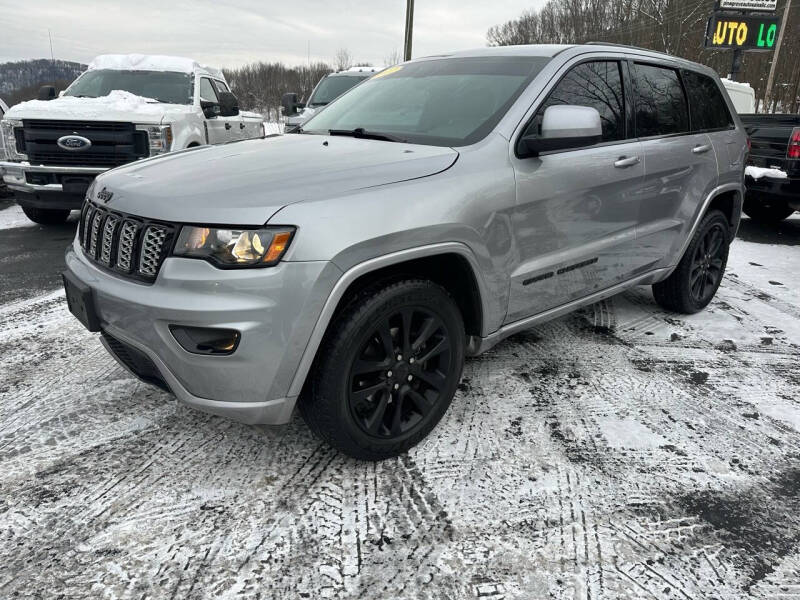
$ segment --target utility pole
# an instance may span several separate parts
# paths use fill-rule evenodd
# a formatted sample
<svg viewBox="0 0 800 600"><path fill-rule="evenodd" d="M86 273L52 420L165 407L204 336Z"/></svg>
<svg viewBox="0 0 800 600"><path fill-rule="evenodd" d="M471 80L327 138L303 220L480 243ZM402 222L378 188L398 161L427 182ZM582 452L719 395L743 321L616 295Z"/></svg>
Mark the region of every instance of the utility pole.
<svg viewBox="0 0 800 600"><path fill-rule="evenodd" d="M772 62L770 69L766 86L764 101L764 112L768 112L771 100L772 88L776 69L778 62L783 37L789 17L789 12L792 0L786 0L780 31L777 40Z"/></svg>
<svg viewBox="0 0 800 600"><path fill-rule="evenodd" d="M414 0L407 0L404 48L404 60L406 61L411 60L412 52L413 22L414 4Z"/></svg>

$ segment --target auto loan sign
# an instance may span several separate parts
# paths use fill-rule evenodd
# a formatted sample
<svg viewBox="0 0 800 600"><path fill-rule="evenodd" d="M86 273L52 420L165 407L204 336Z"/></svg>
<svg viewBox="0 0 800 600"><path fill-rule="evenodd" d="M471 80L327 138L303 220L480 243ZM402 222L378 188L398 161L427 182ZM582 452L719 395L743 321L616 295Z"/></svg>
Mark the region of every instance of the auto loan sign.
<svg viewBox="0 0 800 600"><path fill-rule="evenodd" d="M772 50L775 44L779 27L780 19L774 15L755 16L751 15L743 16L728 14L715 13L709 19L707 27L705 43L705 48L756 50Z"/></svg>

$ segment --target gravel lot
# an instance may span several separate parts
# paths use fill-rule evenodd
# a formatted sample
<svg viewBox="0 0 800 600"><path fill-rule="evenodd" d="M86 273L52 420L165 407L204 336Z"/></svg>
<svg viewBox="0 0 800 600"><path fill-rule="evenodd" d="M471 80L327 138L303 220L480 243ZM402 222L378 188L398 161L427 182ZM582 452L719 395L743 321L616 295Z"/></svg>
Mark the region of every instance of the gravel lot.
<svg viewBox="0 0 800 600"><path fill-rule="evenodd" d="M662 312L644 287L514 337L466 365L464 380L448 414L427 441L406 456L377 464L353 462L314 440L298 418L280 431L246 426L186 409L168 395L132 379L68 313L58 277L72 225L48 230L25 223L7 201L0 213L0 598L545 598L800 598L800 266L800 219L794 217L773 231L744 221L722 289L708 311L688 318Z"/></svg>

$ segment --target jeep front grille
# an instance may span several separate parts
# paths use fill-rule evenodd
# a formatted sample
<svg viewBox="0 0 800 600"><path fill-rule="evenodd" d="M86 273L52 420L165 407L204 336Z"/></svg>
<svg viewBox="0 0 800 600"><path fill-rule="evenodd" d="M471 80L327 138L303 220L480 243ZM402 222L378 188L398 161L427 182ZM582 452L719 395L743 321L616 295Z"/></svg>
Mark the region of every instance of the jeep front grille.
<svg viewBox="0 0 800 600"><path fill-rule="evenodd" d="M79 229L79 240L86 255L93 261L122 275L152 283L156 278L163 262L170 250L176 227L168 223L156 222L111 211L105 207L93 204L87 200L82 211Z"/></svg>

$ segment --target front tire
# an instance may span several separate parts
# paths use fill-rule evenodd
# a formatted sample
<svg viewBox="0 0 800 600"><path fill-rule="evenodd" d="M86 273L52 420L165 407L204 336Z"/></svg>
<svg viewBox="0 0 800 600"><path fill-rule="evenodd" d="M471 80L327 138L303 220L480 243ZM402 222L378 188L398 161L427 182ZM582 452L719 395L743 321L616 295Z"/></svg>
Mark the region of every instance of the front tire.
<svg viewBox="0 0 800 600"><path fill-rule="evenodd" d="M48 225L61 224L65 223L71 211L68 209L44 209L21 205L22 209L27 218L36 223L44 225Z"/></svg>
<svg viewBox="0 0 800 600"><path fill-rule="evenodd" d="M427 436L444 415L457 389L464 363L465 335L462 317L454 300L442 287L430 281L410 279L370 289L350 302L333 323L318 353L309 388L300 400L299 407L301 415L314 433L345 454L363 460L382 460L405 452Z"/></svg>
<svg viewBox="0 0 800 600"><path fill-rule="evenodd" d="M689 314L698 312L707 306L715 295L723 277L728 257L731 233L730 225L724 214L717 209L708 212L702 220L677 268L667 279L652 286L654 297L658 304L671 311Z"/></svg>

